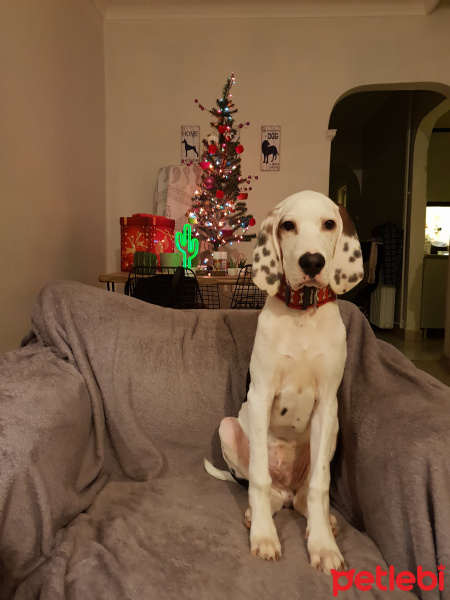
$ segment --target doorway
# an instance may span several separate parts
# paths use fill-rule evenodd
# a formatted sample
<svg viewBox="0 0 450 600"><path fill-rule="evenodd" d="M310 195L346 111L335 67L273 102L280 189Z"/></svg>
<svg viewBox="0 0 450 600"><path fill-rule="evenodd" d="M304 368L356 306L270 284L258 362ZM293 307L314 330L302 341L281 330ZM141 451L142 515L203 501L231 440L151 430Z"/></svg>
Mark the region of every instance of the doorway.
<svg viewBox="0 0 450 600"><path fill-rule="evenodd" d="M361 242L369 243L378 238L380 226L388 224L391 232L398 231L399 241L397 252L398 271L390 283L394 288L393 323L403 337L411 339L422 337L421 326L423 263L425 237L425 220L428 188L432 175L428 171L428 151L433 128L449 107L445 108L449 94L431 89L395 89L391 86L375 86L369 89L351 91L336 103L330 117L329 128L338 130L331 145L329 195L337 202L345 190L346 205L355 222Z"/></svg>

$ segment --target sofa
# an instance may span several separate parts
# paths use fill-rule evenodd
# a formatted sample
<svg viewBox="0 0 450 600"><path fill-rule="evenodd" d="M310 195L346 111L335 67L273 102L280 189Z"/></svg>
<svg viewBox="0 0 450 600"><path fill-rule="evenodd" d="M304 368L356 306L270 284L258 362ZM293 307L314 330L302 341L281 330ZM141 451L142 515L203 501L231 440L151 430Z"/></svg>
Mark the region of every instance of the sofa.
<svg viewBox="0 0 450 600"><path fill-rule="evenodd" d="M248 310L171 310L79 283L63 281L46 285L36 300L32 316L32 331L23 347L0 357L0 598L20 600L241 600L286 598L294 600L397 598L450 599L450 574L437 567L450 564L450 389L416 367L392 346L377 340L365 318L352 303L338 301L347 332L348 357L339 395L340 432L331 470L331 504L340 528L337 541L349 569L347 577L336 578L311 568L305 544L306 519L288 508L274 516L284 555L274 563L251 557L243 517L248 501L244 486L214 479L203 468L205 456L217 467L223 467L217 428L225 415L236 415L246 392L246 378L259 311Z"/></svg>

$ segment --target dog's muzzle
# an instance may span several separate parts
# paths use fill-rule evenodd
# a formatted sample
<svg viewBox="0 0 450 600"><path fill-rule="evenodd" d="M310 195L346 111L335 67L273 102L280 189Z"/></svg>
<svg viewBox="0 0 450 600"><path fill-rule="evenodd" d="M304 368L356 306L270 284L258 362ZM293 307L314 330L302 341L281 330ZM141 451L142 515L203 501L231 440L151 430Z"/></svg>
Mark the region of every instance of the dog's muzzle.
<svg viewBox="0 0 450 600"><path fill-rule="evenodd" d="M323 255L319 253L311 253L307 252L301 256L299 260L299 264L304 273L312 279L319 273L320 273L325 265L325 259Z"/></svg>

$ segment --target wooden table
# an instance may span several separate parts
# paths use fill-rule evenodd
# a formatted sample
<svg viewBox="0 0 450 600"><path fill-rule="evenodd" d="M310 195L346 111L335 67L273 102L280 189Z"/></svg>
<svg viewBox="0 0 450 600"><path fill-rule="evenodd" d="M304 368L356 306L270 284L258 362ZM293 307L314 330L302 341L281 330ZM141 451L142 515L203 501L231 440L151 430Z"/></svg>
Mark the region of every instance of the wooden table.
<svg viewBox="0 0 450 600"><path fill-rule="evenodd" d="M232 285L236 285L238 277L234 276L225 275L223 276L197 276L198 283L202 285L217 285L221 286ZM115 291L115 283L126 283L128 279L129 273L127 272L117 272L101 275L99 277L99 281L107 284L107 289L110 291Z"/></svg>

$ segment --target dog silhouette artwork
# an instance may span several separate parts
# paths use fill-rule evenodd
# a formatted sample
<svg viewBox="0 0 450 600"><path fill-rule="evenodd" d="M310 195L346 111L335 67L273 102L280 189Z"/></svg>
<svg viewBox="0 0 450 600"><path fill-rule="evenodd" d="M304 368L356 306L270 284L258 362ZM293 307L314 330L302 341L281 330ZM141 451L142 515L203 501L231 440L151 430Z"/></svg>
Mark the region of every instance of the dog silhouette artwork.
<svg viewBox="0 0 450 600"><path fill-rule="evenodd" d="M278 156L278 150L276 146L274 145L270 145L270 143L268 140L264 140L262 144L262 152L264 156L264 158L263 163L267 164L268 162L269 156L272 155L272 163Z"/></svg>
<svg viewBox="0 0 450 600"><path fill-rule="evenodd" d="M198 158L199 155L195 146L191 145L190 146L186 140L187 139L183 139L182 144L184 144L185 148L185 157L187 157L189 151L192 150L194 151Z"/></svg>

